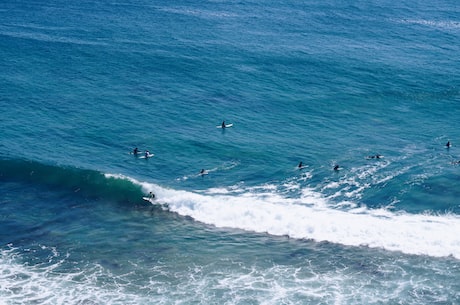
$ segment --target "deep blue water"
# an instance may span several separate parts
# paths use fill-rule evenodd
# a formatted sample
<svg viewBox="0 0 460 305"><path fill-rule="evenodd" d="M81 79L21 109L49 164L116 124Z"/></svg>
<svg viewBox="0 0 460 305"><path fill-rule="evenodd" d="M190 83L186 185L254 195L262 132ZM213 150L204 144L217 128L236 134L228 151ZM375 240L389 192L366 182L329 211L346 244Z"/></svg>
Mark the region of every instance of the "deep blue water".
<svg viewBox="0 0 460 305"><path fill-rule="evenodd" d="M0 298L7 304L459 304L460 248L460 104L459 76L460 6L454 1L353 1L213 1L79 1L3 1L0 6ZM141 199L152 190L157 197L154 205ZM235 124L230 129L215 128L223 122ZM153 158L141 159L145 149L155 154ZM142 154L137 157L130 153L137 146ZM307 167L298 170L299 161ZM202 168L209 174L198 175ZM379 154L384 158L367 158Z"/></svg>

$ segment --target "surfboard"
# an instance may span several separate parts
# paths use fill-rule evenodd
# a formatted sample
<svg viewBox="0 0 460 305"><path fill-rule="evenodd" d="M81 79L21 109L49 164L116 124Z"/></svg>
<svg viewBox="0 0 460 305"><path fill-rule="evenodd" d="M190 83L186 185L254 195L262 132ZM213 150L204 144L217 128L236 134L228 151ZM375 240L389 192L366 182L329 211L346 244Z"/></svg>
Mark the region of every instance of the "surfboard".
<svg viewBox="0 0 460 305"><path fill-rule="evenodd" d="M156 199L156 197L151 197L145 196L141 198L143 199L143 200L148 202L154 205L162 205L162 203L158 202Z"/></svg>
<svg viewBox="0 0 460 305"><path fill-rule="evenodd" d="M296 167L296 169L300 170L304 169L308 167L308 165L303 165L300 167Z"/></svg>
<svg viewBox="0 0 460 305"><path fill-rule="evenodd" d="M169 209L169 205L167 203L159 201L156 200L156 198L146 197L142 197L143 200L150 203L151 204L155 206L159 206L160 207L164 210L168 210Z"/></svg>
<svg viewBox="0 0 460 305"><path fill-rule="evenodd" d="M217 125L216 128L229 128L233 126L233 123L229 123L231 124L226 124L225 127L222 127L222 125Z"/></svg>
<svg viewBox="0 0 460 305"><path fill-rule="evenodd" d="M140 159L150 158L154 156L154 154L153 153L149 153L148 155L143 154L143 155L138 158L142 158Z"/></svg>

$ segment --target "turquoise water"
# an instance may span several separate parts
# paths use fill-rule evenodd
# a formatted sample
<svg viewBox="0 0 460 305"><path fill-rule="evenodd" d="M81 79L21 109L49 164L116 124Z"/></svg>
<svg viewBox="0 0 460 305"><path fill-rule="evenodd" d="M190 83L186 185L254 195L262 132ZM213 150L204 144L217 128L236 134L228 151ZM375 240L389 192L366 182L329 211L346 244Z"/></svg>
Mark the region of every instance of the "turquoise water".
<svg viewBox="0 0 460 305"><path fill-rule="evenodd" d="M460 202L459 70L460 12L457 2L359 1L350 4L335 0L269 3L262 1L153 2L144 0L119 2L7 1L0 3L0 128L0 297L5 304L455 304L460 302ZM155 154L147 160L130 154L135 147ZM157 195L155 205L141 199L151 191ZM230 129L215 128L223 122L235 124ZM209 174L198 175L202 168ZM367 158L379 154L384 158Z"/></svg>

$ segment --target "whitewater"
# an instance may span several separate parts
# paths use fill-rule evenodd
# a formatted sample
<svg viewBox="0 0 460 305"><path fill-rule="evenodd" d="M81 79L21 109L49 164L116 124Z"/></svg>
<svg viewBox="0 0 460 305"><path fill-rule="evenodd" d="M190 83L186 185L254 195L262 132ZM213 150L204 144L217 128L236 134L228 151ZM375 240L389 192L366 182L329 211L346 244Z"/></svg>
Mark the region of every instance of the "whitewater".
<svg viewBox="0 0 460 305"><path fill-rule="evenodd" d="M399 251L409 254L436 256L441 257L452 256L458 259L460 254L460 239L456 233L460 231L460 218L454 214L441 215L425 214L415 215L403 212L393 212L386 209L369 209L364 206L341 209L334 208L327 198L311 189L304 189L300 198L285 198L276 191L277 185L265 185L255 188L236 187L209 190L198 192L177 191L118 175L107 175L108 178L125 179L142 186L144 193L154 192L158 198L154 203L169 211L185 216L189 216L198 221L221 228L238 229L300 239L309 239L319 242L326 241L350 246L375 247L393 251Z"/></svg>

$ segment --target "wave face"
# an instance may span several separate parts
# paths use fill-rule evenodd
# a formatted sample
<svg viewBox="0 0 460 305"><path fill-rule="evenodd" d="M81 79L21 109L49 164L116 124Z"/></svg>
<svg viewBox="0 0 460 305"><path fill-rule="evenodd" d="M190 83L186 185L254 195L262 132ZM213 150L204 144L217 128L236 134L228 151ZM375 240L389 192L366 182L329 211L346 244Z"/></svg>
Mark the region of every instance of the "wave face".
<svg viewBox="0 0 460 305"><path fill-rule="evenodd" d="M26 185L39 185L95 200L122 202L127 205L142 204L142 197L151 192L156 193L156 204L171 212L188 217L200 222L222 228L240 229L252 232L265 233L277 236L287 236L293 238L335 243L350 246L378 248L410 254L435 256L439 257L452 256L460 259L460 237L456 233L460 228L460 217L455 214L413 214L380 208L374 209L363 206L349 205L339 205L330 198L311 188L303 188L300 196L292 197L282 193L286 186L266 184L258 187L235 186L231 188L214 188L192 192L183 190L176 190L148 182L144 182L119 174L104 174L96 171L47 165L36 162L19 160L1 160L1 176L3 181L16 181ZM288 189L295 189L303 187L300 181L291 180Z"/></svg>
<svg viewBox="0 0 460 305"><path fill-rule="evenodd" d="M47 165L39 162L20 160L0 160L0 179L3 181L15 181L22 184L31 185L38 184L61 191L73 192L74 194L85 197L100 198L108 200L131 202L138 202L141 195L141 188L125 180L115 179L109 178L99 171L81 169L73 167L66 167L54 165Z"/></svg>

